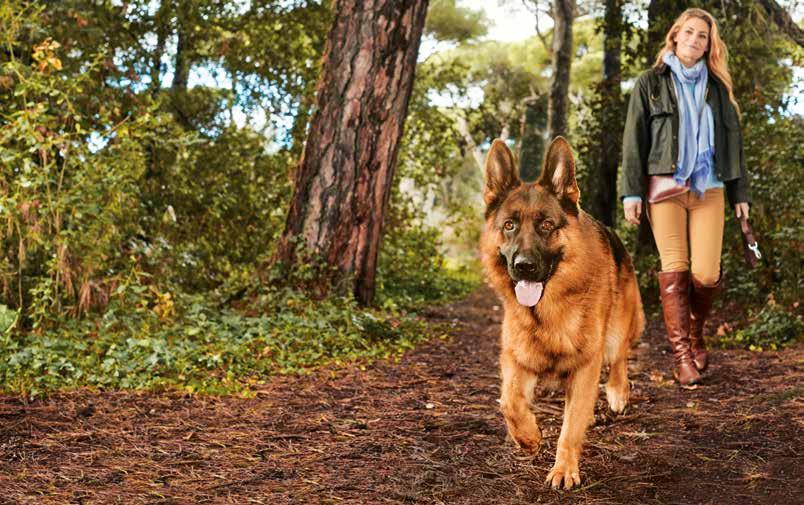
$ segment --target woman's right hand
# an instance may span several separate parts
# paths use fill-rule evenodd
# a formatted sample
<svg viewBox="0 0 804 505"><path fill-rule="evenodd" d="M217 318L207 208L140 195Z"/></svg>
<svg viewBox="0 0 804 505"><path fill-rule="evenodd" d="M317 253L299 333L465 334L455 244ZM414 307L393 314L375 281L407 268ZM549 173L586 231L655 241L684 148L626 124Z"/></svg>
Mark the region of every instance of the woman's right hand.
<svg viewBox="0 0 804 505"><path fill-rule="evenodd" d="M626 221L634 225L638 225L640 221L642 206L642 201L631 201L629 202L624 202L624 214Z"/></svg>

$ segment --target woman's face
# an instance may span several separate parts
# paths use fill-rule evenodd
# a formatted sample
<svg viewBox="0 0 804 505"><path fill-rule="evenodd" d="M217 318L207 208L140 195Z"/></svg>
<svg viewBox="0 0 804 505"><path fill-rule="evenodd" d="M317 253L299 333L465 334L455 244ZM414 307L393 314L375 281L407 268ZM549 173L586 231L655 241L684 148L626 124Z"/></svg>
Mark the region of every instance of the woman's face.
<svg viewBox="0 0 804 505"><path fill-rule="evenodd" d="M709 25L703 20L696 17L691 17L684 22L674 38L676 45L675 54L681 61L689 66L701 59L709 47Z"/></svg>

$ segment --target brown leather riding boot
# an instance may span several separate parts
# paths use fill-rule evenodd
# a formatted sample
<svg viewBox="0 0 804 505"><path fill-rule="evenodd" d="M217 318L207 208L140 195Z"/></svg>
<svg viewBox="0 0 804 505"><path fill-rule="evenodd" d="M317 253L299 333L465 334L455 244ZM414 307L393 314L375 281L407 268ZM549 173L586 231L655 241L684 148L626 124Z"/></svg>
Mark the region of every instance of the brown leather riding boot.
<svg viewBox="0 0 804 505"><path fill-rule="evenodd" d="M674 357L674 377L683 387L699 383L701 379L700 374L694 364L689 339L690 317L689 292L690 286L690 274L688 270L681 272L660 272L658 276L662 306L668 341L670 342Z"/></svg>
<svg viewBox="0 0 804 505"><path fill-rule="evenodd" d="M720 277L714 285L705 286L692 278L692 287L690 295L690 345L694 364L699 371L703 371L707 368L708 362L708 356L703 336L703 329L705 321L711 309L714 299L721 290L723 277L722 272Z"/></svg>

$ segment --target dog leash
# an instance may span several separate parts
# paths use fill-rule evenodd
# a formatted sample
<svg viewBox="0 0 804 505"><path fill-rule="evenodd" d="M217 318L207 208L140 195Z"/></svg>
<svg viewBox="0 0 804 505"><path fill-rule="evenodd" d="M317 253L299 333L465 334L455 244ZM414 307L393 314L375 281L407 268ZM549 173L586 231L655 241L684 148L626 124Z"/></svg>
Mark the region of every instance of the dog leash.
<svg viewBox="0 0 804 505"><path fill-rule="evenodd" d="M740 218L740 224L744 247L745 247L744 254L747 263L750 268L754 268L762 257L762 254L759 247L747 218L743 214Z"/></svg>

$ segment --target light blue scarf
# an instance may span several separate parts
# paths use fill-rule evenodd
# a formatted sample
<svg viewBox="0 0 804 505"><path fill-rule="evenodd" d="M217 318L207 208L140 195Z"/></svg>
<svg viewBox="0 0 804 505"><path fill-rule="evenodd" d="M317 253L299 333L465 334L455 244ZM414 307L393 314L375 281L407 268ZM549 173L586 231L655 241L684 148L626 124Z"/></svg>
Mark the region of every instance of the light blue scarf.
<svg viewBox="0 0 804 505"><path fill-rule="evenodd" d="M708 77L708 70L704 59L699 60L692 68L686 68L673 52L667 52L662 59L672 70L678 102L679 116L679 143L677 167L674 177L675 181L683 185L689 178L691 190L703 197L707 182L714 169L714 128L712 111L705 99Z"/></svg>

